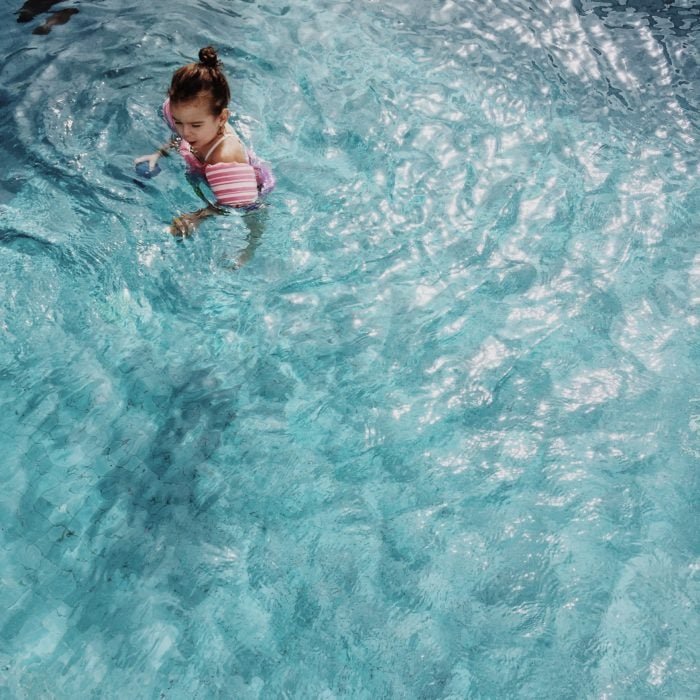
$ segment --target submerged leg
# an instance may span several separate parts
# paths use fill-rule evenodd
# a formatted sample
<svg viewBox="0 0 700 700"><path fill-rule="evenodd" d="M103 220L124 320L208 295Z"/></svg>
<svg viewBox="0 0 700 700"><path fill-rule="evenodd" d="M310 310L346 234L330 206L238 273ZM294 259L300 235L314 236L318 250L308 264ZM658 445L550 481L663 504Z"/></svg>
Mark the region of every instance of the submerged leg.
<svg viewBox="0 0 700 700"><path fill-rule="evenodd" d="M240 267L246 263L252 256L259 244L268 218L267 207L264 205L256 209L246 212L242 216L243 220L248 230L248 234L246 238L247 244L238 254L236 263L236 267Z"/></svg>

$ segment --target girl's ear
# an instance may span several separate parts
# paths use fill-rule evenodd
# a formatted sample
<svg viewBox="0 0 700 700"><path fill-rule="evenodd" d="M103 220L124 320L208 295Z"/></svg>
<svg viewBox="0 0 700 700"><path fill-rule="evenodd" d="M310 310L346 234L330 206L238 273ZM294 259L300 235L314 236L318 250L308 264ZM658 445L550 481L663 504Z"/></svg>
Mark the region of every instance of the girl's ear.
<svg viewBox="0 0 700 700"><path fill-rule="evenodd" d="M220 118L221 116L222 123L226 123L228 121L230 114L229 108L225 108L221 113Z"/></svg>

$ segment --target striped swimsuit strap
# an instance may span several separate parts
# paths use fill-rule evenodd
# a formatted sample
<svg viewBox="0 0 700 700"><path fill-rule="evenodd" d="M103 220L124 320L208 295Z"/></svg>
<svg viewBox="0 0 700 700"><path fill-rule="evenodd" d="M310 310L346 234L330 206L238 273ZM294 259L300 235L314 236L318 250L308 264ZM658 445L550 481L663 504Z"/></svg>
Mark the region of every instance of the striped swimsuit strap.
<svg viewBox="0 0 700 700"><path fill-rule="evenodd" d="M210 155L224 140L234 135L230 133L226 133L218 139L208 151L203 160L204 163L207 163Z"/></svg>

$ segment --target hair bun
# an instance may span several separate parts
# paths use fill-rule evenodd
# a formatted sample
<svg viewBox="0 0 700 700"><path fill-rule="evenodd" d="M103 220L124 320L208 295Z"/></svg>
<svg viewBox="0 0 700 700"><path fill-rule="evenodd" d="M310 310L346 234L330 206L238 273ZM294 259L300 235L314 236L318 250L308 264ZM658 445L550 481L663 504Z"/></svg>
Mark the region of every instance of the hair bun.
<svg viewBox="0 0 700 700"><path fill-rule="evenodd" d="M211 46L207 46L199 50L199 60L202 65L208 68L215 68L219 67L220 63L217 54L216 50Z"/></svg>

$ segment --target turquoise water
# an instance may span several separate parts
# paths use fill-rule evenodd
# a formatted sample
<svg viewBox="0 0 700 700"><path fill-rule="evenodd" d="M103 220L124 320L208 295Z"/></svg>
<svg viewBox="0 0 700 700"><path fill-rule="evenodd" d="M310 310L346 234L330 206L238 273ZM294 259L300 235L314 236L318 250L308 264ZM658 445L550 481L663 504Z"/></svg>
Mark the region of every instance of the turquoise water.
<svg viewBox="0 0 700 700"><path fill-rule="evenodd" d="M698 250L698 10L693 2L384 2L172 0L165 9L126 0L60 3L80 11L45 35L32 33L49 15L18 25L19 0L5 15L1 64L0 305L0 698L694 698L700 695L698 464L700 453L700 254ZM172 71L210 41L219 48L230 78L238 127L260 155L273 162L278 181L255 241L239 214L207 221L192 239L178 242L163 231L174 214L201 206L174 157L145 187L134 183L131 162L167 134L156 114Z"/></svg>

